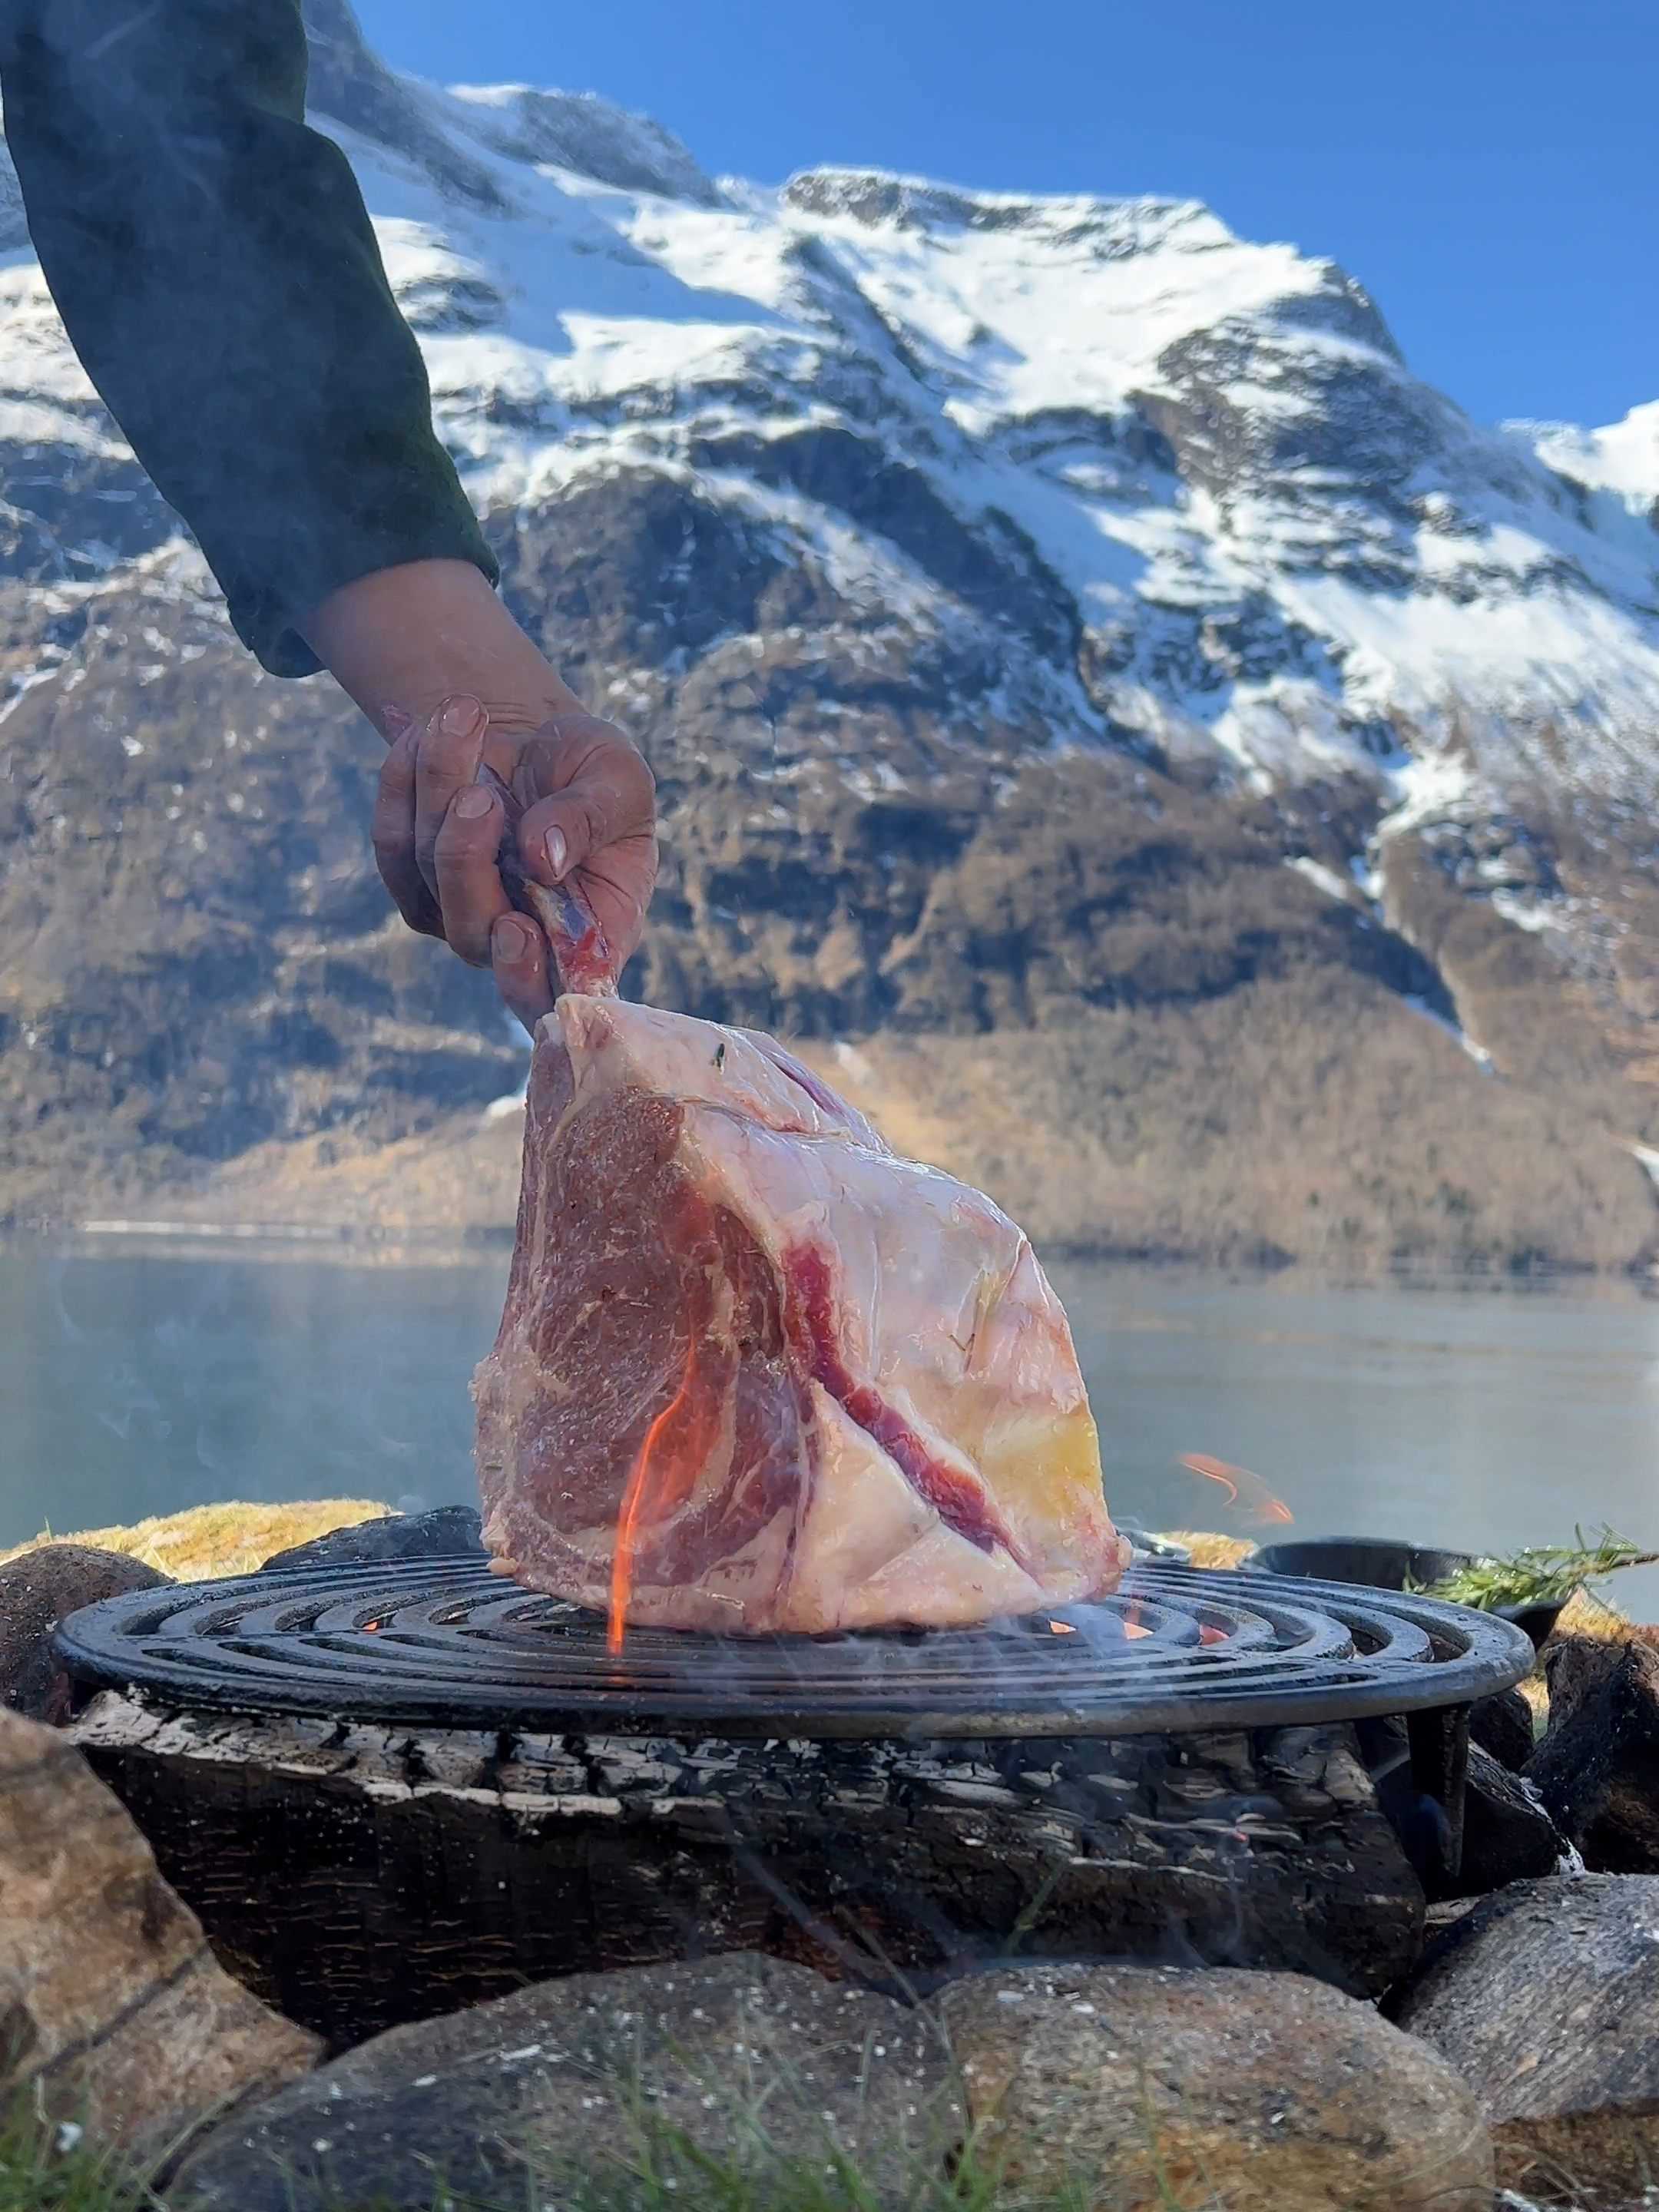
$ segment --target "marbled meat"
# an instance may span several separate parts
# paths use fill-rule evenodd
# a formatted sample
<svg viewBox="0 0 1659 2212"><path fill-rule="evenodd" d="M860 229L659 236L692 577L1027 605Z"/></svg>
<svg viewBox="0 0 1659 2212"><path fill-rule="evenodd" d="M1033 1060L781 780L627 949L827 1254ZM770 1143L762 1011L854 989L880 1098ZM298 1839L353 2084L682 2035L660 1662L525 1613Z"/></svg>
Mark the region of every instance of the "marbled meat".
<svg viewBox="0 0 1659 2212"><path fill-rule="evenodd" d="M737 1633L968 1624L1085 1598L1115 1588L1127 1556L1103 1499L1097 1441L1066 1318L1024 1235L987 1199L939 1170L896 1157L863 1118L769 1037L610 999L568 994L540 1026L531 1073L517 1243L500 1334L474 1383L485 1539L503 1572L610 1614L613 1644L627 1623Z"/></svg>

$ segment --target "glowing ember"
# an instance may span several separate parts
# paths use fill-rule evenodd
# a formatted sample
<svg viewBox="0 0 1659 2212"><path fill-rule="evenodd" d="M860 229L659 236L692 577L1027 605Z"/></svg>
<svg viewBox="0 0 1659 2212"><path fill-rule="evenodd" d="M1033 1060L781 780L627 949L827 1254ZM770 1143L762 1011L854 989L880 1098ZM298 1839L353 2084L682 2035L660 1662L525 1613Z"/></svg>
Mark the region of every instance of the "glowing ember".
<svg viewBox="0 0 1659 2212"><path fill-rule="evenodd" d="M1137 1639L1149 1638L1154 1632L1137 1620L1125 1619L1124 1628L1126 1638Z"/></svg>
<svg viewBox="0 0 1659 2212"><path fill-rule="evenodd" d="M1051 1619L1048 1625L1051 1633L1057 1635L1070 1635L1078 1632L1073 1625Z"/></svg>
<svg viewBox="0 0 1659 2212"><path fill-rule="evenodd" d="M1225 1632L1207 1623L1200 1623L1199 1631L1200 1645L1212 1645L1224 1644L1228 1640Z"/></svg>
<svg viewBox="0 0 1659 2212"><path fill-rule="evenodd" d="M381 1625L379 1620L371 1620L362 1624L363 1632L374 1633L378 1632Z"/></svg>
<svg viewBox="0 0 1659 2212"><path fill-rule="evenodd" d="M1294 1518L1287 1506L1270 1492L1261 1479L1249 1470L1201 1453L1182 1454L1179 1464L1224 1488L1227 1505L1238 1507L1247 1516L1259 1524L1291 1525Z"/></svg>

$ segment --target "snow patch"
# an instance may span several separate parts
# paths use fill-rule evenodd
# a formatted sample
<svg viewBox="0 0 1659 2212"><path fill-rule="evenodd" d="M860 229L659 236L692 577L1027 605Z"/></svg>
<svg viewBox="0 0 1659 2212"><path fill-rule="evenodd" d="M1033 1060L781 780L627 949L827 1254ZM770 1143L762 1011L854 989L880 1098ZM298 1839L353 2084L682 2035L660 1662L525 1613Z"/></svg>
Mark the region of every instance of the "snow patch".
<svg viewBox="0 0 1659 2212"><path fill-rule="evenodd" d="M1427 751L1409 761L1394 777L1395 807L1376 827L1379 843L1429 823L1457 818L1477 793L1477 781L1468 757L1447 751Z"/></svg>
<svg viewBox="0 0 1659 2212"><path fill-rule="evenodd" d="M1352 906L1352 885L1336 872L1310 856L1299 855L1287 859L1284 865L1303 877L1327 896L1346 906Z"/></svg>
<svg viewBox="0 0 1659 2212"><path fill-rule="evenodd" d="M1505 921L1530 934L1565 927L1565 915L1559 908L1517 893L1514 890L1500 886L1493 890L1489 896L1492 907Z"/></svg>
<svg viewBox="0 0 1659 2212"><path fill-rule="evenodd" d="M1587 489L1611 490L1632 511L1650 519L1659 502L1659 399L1633 408L1619 423L1588 431L1573 425L1517 424L1505 427L1529 438L1536 452L1550 468Z"/></svg>
<svg viewBox="0 0 1659 2212"><path fill-rule="evenodd" d="M1453 1039L1468 1055L1486 1073L1495 1073L1492 1054L1474 1040L1460 1026L1432 1009L1425 999L1417 994L1403 994L1402 1003Z"/></svg>

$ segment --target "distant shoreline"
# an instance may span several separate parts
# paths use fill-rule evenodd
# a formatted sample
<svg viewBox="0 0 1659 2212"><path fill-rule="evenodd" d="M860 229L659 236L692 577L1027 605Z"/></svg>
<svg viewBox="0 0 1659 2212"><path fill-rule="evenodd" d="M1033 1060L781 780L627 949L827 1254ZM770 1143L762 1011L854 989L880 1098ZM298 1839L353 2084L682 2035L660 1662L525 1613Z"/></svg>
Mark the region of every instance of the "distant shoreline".
<svg viewBox="0 0 1659 2212"><path fill-rule="evenodd" d="M38 1228L0 1227L0 1255L81 1259L153 1257L185 1261L234 1261L268 1265L307 1261L349 1267L503 1266L512 1249L512 1231L504 1225L407 1227L386 1223L222 1222L157 1218L103 1218ZM1482 1291L1498 1293L1659 1296L1659 1268L1597 1271L1571 1265L1460 1269L1400 1264L1382 1268L1342 1270L1310 1261L1224 1259L1034 1240L1040 1259L1050 1268L1082 1266L1169 1279L1190 1278L1289 1289L1318 1286L1334 1292L1387 1288L1428 1292Z"/></svg>

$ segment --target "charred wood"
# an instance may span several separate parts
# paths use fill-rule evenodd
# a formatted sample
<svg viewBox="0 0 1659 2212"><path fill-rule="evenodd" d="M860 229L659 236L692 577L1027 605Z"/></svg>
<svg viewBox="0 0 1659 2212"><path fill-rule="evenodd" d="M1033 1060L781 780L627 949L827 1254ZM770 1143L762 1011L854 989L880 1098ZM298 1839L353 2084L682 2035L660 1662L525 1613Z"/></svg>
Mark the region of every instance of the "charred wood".
<svg viewBox="0 0 1659 2212"><path fill-rule="evenodd" d="M76 1740L149 1836L162 1869L198 1913L222 1961L264 1996L343 2047L389 2027L501 1995L541 1978L748 1948L797 1960L834 1976L908 1992L1000 1956L1137 1960L1289 1968L1355 1993L1376 1995L1409 1970L1421 1945L1424 1896L1346 1728L1307 1728L1244 1735L994 1744L750 1743L392 1733L382 1729L164 1712L106 1693L76 1723Z"/></svg>

